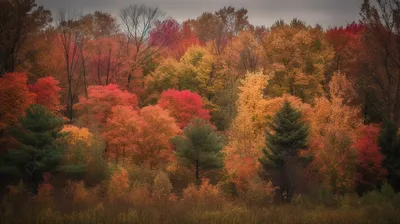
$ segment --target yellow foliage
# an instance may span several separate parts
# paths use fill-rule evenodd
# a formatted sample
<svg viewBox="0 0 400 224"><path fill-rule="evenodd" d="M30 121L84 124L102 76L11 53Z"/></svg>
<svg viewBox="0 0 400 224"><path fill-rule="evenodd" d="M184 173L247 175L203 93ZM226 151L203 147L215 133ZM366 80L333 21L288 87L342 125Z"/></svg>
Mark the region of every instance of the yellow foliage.
<svg viewBox="0 0 400 224"><path fill-rule="evenodd" d="M82 144L86 147L90 147L92 144L92 139L93 135L91 134L87 128L80 128L73 125L65 125L61 131L63 133L69 133L68 137L67 135L67 140L68 144L73 145Z"/></svg>
<svg viewBox="0 0 400 224"><path fill-rule="evenodd" d="M280 97L269 99L264 97L264 93L269 77L259 73L253 74L249 72L239 88L241 90L237 103L238 112L232 123L228 132L229 138L229 143L225 149L225 164L233 182L242 190L247 186L251 178L257 176L256 173L260 165L258 160L262 155L261 150L265 145L265 133L267 130L267 124L273 117L276 113L283 105L286 99L298 110L305 115L305 120L311 105L303 103L299 98L293 96L287 95Z"/></svg>
<svg viewBox="0 0 400 224"><path fill-rule="evenodd" d="M333 58L334 54L333 50L329 44L324 40L324 34L320 30L309 27L301 26L294 26L283 24L272 29L270 33L265 36L263 43L267 53L268 64L267 69L275 74L270 83L268 91L272 96L279 96L285 93L290 93L299 97L307 102L311 102L314 97L323 95L322 83L324 79L324 74L327 67Z"/></svg>

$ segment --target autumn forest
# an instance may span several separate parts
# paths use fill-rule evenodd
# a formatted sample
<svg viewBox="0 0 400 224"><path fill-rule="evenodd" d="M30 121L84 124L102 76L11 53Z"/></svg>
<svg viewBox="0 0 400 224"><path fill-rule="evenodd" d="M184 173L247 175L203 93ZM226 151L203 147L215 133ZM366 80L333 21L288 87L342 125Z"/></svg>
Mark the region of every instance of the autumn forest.
<svg viewBox="0 0 400 224"><path fill-rule="evenodd" d="M54 12L36 4L34 0L4 0L0 5L0 223L275 223L400 223L400 78L400 0L365 0L361 1L359 20L342 27L326 27L310 25L298 18L289 21L279 20L269 27L251 25L247 9L228 6L179 23L158 8L133 3L122 8L119 15L98 11L87 14L71 13L74 10Z"/></svg>

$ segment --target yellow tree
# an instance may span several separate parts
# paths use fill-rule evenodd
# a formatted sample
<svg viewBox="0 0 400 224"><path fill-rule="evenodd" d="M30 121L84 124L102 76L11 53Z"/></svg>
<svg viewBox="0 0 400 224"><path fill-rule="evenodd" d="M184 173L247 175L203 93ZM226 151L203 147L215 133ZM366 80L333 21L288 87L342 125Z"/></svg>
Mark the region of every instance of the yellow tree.
<svg viewBox="0 0 400 224"><path fill-rule="evenodd" d="M93 158L92 159L93 153L91 149L93 142L93 134L89 132L88 128L80 128L76 126L72 125L65 125L61 131L61 133L65 133L67 134L64 138L67 144L66 152L65 157L63 163L67 166L71 167L78 171L78 169L84 169L88 164L92 162Z"/></svg>
<svg viewBox="0 0 400 224"><path fill-rule="evenodd" d="M323 90L324 72L331 61L334 54L332 48L324 39L323 31L321 29L308 27L298 21L294 21L291 25L285 24L279 24L273 27L268 35L265 36L263 43L266 53L268 63L267 68L271 71L275 73L274 77L270 80L268 91L271 96L280 96L285 93L298 97L308 102L312 101L314 97L323 95Z"/></svg>
<svg viewBox="0 0 400 224"><path fill-rule="evenodd" d="M287 95L281 97L270 99L264 97L264 92L270 78L260 73L248 73L245 78L241 83L239 97L237 103L238 112L228 132L229 138L229 145L225 148L226 160L226 167L229 174L239 190L244 190L248 187L249 181L257 176L257 172L259 165L258 159L262 154L261 150L264 145L265 133L267 130L266 125L277 111L282 107L286 98L299 111L304 112L309 109L309 105L302 103L300 99L293 96Z"/></svg>
<svg viewBox="0 0 400 224"><path fill-rule="evenodd" d="M223 80L214 71L215 57L205 48L198 45L195 45L188 48L184 55L177 61L174 59L168 58L163 60L158 68L146 78L146 82L149 92L154 92L157 94L149 97L156 98L162 92L169 89L188 90L199 93L202 97L210 102L217 90L222 89L223 85Z"/></svg>

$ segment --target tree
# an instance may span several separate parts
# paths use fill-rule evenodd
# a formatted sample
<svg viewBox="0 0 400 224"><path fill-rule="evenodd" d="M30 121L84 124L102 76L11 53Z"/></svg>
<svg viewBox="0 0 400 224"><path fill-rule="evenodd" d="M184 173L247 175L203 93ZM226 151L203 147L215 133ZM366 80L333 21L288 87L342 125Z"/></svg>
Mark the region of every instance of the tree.
<svg viewBox="0 0 400 224"><path fill-rule="evenodd" d="M363 63L361 66L366 70L364 79L367 83L365 88L370 98L369 103L380 116L380 120L383 121L383 125L379 140L379 145L384 156L383 167L388 171L388 181L396 191L400 190L399 182L400 178L399 172L400 168L400 154L398 130L400 117L400 75L399 71L400 67L400 59L398 56L400 53L400 46L399 37L400 31L399 27L400 23L400 2L397 0L382 0L372 3L368 0L363 1L361 14L363 23L365 27L365 31L363 37Z"/></svg>
<svg viewBox="0 0 400 224"><path fill-rule="evenodd" d="M320 96L324 93L323 88L325 71L330 62L333 57L333 51L324 38L322 30L316 28L306 27L304 23L294 20L291 25L284 23L273 27L268 35L266 35L263 41L263 45L266 51L267 60L268 64L266 68L274 73L274 77L270 80L268 88L268 95L273 96L280 96L285 93L298 97L307 102L311 102L314 97Z"/></svg>
<svg viewBox="0 0 400 224"><path fill-rule="evenodd" d="M137 145L134 155L134 160L139 164L146 164L151 169L155 168L159 165L166 165L172 158L173 152L170 140L182 131L176 123L174 118L169 115L168 111L164 110L161 107L157 106L148 106L141 109L140 114L142 122L139 128L139 135L132 141Z"/></svg>
<svg viewBox="0 0 400 224"><path fill-rule="evenodd" d="M73 125L65 125L62 129L60 133L64 135L63 138L66 142L66 149L64 153L63 159L61 162L62 169L70 173L77 174L81 174L88 170L86 169L90 163L93 162L93 154L91 146L92 146L94 138L92 132L91 134L87 128L80 128Z"/></svg>
<svg viewBox="0 0 400 224"><path fill-rule="evenodd" d="M100 128L100 132L105 124L108 118L111 116L112 108L116 106L127 106L133 109L138 109L138 102L137 97L135 94L120 90L117 85L111 84L105 86L90 86L88 89L88 97L81 97L79 103L75 105L76 110L79 112L81 121L85 123L83 124L91 127L89 128Z"/></svg>
<svg viewBox="0 0 400 224"><path fill-rule="evenodd" d="M197 34L200 40L204 43L211 42L215 51L217 55L221 54L228 40L237 35L242 31L250 28L250 24L248 20L247 10L243 8L237 10L233 7L229 6L230 7L225 7L213 13L207 12L203 13L200 17L197 18L195 26Z"/></svg>
<svg viewBox="0 0 400 224"><path fill-rule="evenodd" d="M154 47L148 43L150 33L154 27L156 22L164 15L158 8L154 8L148 7L144 5L138 5L134 4L136 5L131 5L121 11L122 28L126 31L128 37L127 44L128 49L132 46L133 48L131 52L128 52L128 57L132 57L131 63L130 65L131 71L128 75L127 84L127 89L130 90L131 81L134 72L148 62L155 58L159 53L165 49L167 45L165 44L158 46Z"/></svg>
<svg viewBox="0 0 400 224"><path fill-rule="evenodd" d="M75 18L71 15L64 12L60 12L59 17L57 24L59 47L62 52L63 58L66 77L67 87L67 116L71 123L73 118L73 104L77 99L78 95L78 91L80 87L79 82L81 79L81 73L77 71L82 61L83 53L84 38L84 34L82 28L82 20ZM86 76L82 77L84 78L85 88L87 87Z"/></svg>
<svg viewBox="0 0 400 224"><path fill-rule="evenodd" d="M109 13L99 11L95 11L94 13L87 14L81 18L82 22L82 29L84 29L85 36L86 36L90 39L95 39L103 37L109 37L114 35L118 33L119 31L119 27L117 19L115 18Z"/></svg>
<svg viewBox="0 0 400 224"><path fill-rule="evenodd" d="M174 45L179 41L180 37L180 26L178 22L176 20L172 19L167 19L161 22L159 20L155 25L154 29L151 30L149 34L149 44L153 46L166 46L169 48Z"/></svg>
<svg viewBox="0 0 400 224"><path fill-rule="evenodd" d="M398 126L400 105L400 73L398 72L400 68L400 60L398 56L400 53L399 31L400 19L399 15L400 9L400 2L397 0L382 0L376 1L376 4L371 4L369 0L364 0L361 13L363 23L365 30L363 37L363 65L365 71L363 79L367 81L367 85L365 86L370 94L372 106L381 116L381 120L388 124L392 123Z"/></svg>
<svg viewBox="0 0 400 224"><path fill-rule="evenodd" d="M161 108L168 110L171 116L175 118L181 128L183 128L195 118L200 118L209 121L210 117L210 111L204 108L204 104L200 95L194 93L187 90L179 91L172 89L168 89L170 90L165 91L161 94L161 98L159 99L158 104Z"/></svg>
<svg viewBox="0 0 400 224"><path fill-rule="evenodd" d="M63 124L63 120L57 117L52 113L40 105L33 105L26 110L26 115L20 119L20 122L12 132L13 137L19 142L19 146L17 149L9 150L7 155L5 164L0 168L4 172L11 172L23 179L26 184L31 186L31 190L35 193L37 193L38 185L43 179L43 173L56 171L63 155L62 148L57 144L57 140L61 137L60 132Z"/></svg>
<svg viewBox="0 0 400 224"><path fill-rule="evenodd" d="M128 64L129 58L125 54L124 47L125 49L124 40L125 42L125 37L121 35L117 35L109 37L108 36L100 37L96 39L88 40L85 46L84 53L86 70L88 82L88 85L97 85L120 84L125 83L126 76L130 71Z"/></svg>
<svg viewBox="0 0 400 224"><path fill-rule="evenodd" d="M120 162L129 162L135 159L135 152L142 149L137 149L136 141L139 136L139 132L143 122L137 112L130 106L126 106L118 105L111 108L111 113L107 119L104 132L102 134L107 143L106 155L109 161L114 160L117 165Z"/></svg>
<svg viewBox="0 0 400 224"><path fill-rule="evenodd" d="M352 146L356 131L362 124L359 114L360 110L356 107L350 106L345 104L351 92L348 90L351 85L343 74L337 73L332 78L329 84L330 90L329 99L323 97L314 100L315 105L310 113L309 120L311 124L311 130L310 149L315 155L315 159L311 165L311 171L316 171L317 177L327 188L335 194L342 194L355 191L355 176L357 160L356 150Z"/></svg>
<svg viewBox="0 0 400 224"><path fill-rule="evenodd" d="M223 153L222 155L223 142L222 138L214 132L212 128L205 120L200 119L196 119L184 129L184 136L180 136L176 137L173 141L176 147L176 155L180 162L185 166L191 168L195 172L196 180L199 181L201 173L210 170L219 169L223 167Z"/></svg>
<svg viewBox="0 0 400 224"><path fill-rule="evenodd" d="M378 145L378 139L380 131L378 127L374 126L362 126L359 131L360 133L358 139L353 143L352 147L357 150L357 156L356 179L357 190L360 195L364 193L382 185L387 175L387 171L382 167L382 163L384 159L382 154Z"/></svg>
<svg viewBox="0 0 400 224"><path fill-rule="evenodd" d="M149 91L156 91L161 93L163 91L169 89L187 90L199 93L201 96L209 101L213 98L216 92L223 88L223 81L213 70L215 62L215 58L203 47L196 45L188 48L184 55L180 58L179 62L174 59L170 58L163 60L153 73L146 77L146 81Z"/></svg>
<svg viewBox="0 0 400 224"><path fill-rule="evenodd" d="M307 165L311 162L312 157L310 156L301 155L302 150L306 150L308 147L308 142L309 129L308 125L301 121L301 113L295 110L287 100L285 102L282 108L275 116L273 120L269 125L271 132L266 132L266 148L262 149L263 155L259 160L263 168L262 173L267 177L271 178L273 184L279 187L278 197L282 200L286 201L290 201L294 194L301 177L298 169Z"/></svg>
<svg viewBox="0 0 400 224"><path fill-rule="evenodd" d="M29 92L27 84L27 75L24 73L8 73L3 76L0 80L0 136L5 128L14 125L18 120L19 116L23 116L26 109L34 102L36 97L35 94Z"/></svg>
<svg viewBox="0 0 400 224"><path fill-rule="evenodd" d="M383 168L387 169L387 179L389 184L393 187L396 192L400 192L400 138L398 134L397 124L393 123L385 123L382 128L378 139L378 143L380 147L382 153L384 157L382 164Z"/></svg>
<svg viewBox="0 0 400 224"><path fill-rule="evenodd" d="M265 55L264 49L260 42L252 32L248 31L242 31L238 36L233 38L227 45L222 57L224 61L224 65L228 68L230 75L234 76L234 80L235 79L243 78L246 72L250 72L254 73L262 69L262 60Z"/></svg>
<svg viewBox="0 0 400 224"><path fill-rule="evenodd" d="M357 55L356 53L359 51L362 46L361 41L362 33L364 30L364 25L356 23L352 23L344 27L335 27L328 30L325 35L325 39L331 44L335 52L335 57L332 70L337 71L341 71L348 74L352 74L354 71L356 65Z"/></svg>
<svg viewBox="0 0 400 224"><path fill-rule="evenodd" d="M34 0L5 0L0 2L0 69L0 77L6 73L15 72L16 67L32 56L32 52L28 53L24 51L27 46L26 44L31 35L45 28L51 21L51 13L49 10L45 10L42 6L37 6Z"/></svg>
<svg viewBox="0 0 400 224"><path fill-rule="evenodd" d="M60 93L61 89L59 86L59 81L54 78L55 77L50 76L48 77L38 79L36 83L30 87L31 92L35 93L36 95L36 104L39 104L44 106L48 109L53 112L58 112L62 109L60 98Z"/></svg>

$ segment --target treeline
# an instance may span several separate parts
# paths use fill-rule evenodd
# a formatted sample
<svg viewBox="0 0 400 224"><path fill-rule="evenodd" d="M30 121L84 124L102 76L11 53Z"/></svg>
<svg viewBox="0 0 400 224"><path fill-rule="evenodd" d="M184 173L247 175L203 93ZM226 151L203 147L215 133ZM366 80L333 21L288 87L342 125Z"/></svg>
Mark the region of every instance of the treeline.
<svg viewBox="0 0 400 224"><path fill-rule="evenodd" d="M0 167L3 196L22 191L37 198L50 197L67 191L78 201L88 201L91 194L113 200L150 201L176 201L181 199L208 200L203 198L242 199L250 203L261 204L272 201L289 202L301 195L312 196L316 191L339 196L356 193L360 196L389 185L398 193L400 189L400 140L399 135L400 83L399 0L389 0L372 3L366 0L362 4L360 21L341 27L325 29L294 19L289 23L280 20L270 27L255 27L248 21L247 10L228 7L179 23L158 9L140 5L131 5L121 10L119 20L105 11L76 16L63 12L53 16L50 11L36 5L34 0L10 0L0 2L0 88L0 136L1 144Z"/></svg>

